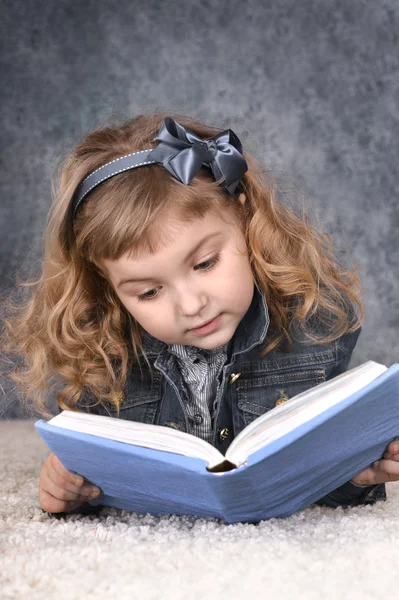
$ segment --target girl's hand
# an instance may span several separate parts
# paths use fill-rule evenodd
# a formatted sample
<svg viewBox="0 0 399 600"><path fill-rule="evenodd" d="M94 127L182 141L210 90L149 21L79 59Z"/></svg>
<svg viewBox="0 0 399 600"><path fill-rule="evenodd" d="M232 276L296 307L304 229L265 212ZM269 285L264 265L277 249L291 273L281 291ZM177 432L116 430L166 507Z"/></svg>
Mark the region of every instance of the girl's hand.
<svg viewBox="0 0 399 600"><path fill-rule="evenodd" d="M355 477L350 480L359 485L372 485L389 482L399 481L399 441L396 441L389 444L383 458L373 463L373 465L360 473Z"/></svg>
<svg viewBox="0 0 399 600"><path fill-rule="evenodd" d="M91 484L85 482L83 477L73 474L66 469L55 454L51 453L46 459L42 467L40 475L38 492L40 505L43 510L54 513L69 511L79 507L83 503L88 501L99 495L100 490ZM96 496L90 495L92 490L98 490Z"/></svg>

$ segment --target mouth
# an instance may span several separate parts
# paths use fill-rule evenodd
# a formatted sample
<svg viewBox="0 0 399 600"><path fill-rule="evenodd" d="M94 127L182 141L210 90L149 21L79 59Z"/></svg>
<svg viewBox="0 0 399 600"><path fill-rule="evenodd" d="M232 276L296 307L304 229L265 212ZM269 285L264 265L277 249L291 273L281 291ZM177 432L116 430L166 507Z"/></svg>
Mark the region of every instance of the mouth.
<svg viewBox="0 0 399 600"><path fill-rule="evenodd" d="M212 319L195 328L193 328L189 330L190 332L203 333L207 332L219 323L221 313Z"/></svg>
<svg viewBox="0 0 399 600"><path fill-rule="evenodd" d="M213 318L209 320L210 321L205 322L202 324L198 326L191 329L191 330L194 329L199 329L203 327L204 327L209 324L213 321L214 321L216 317Z"/></svg>

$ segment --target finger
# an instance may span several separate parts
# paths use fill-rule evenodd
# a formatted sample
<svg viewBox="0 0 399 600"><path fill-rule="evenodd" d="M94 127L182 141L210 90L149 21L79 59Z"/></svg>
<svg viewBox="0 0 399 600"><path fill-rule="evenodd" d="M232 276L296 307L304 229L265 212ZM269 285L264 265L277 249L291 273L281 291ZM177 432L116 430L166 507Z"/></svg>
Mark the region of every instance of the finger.
<svg viewBox="0 0 399 600"><path fill-rule="evenodd" d="M66 485L64 479L59 484L53 481L50 477L45 477L41 486L43 491L46 492L56 499L61 501L68 502L80 501L80 503L88 501L98 497L99 493L95 495L93 492L95 489L100 490L88 482L80 488L69 489ZM55 477L60 477L57 473Z"/></svg>
<svg viewBox="0 0 399 600"><path fill-rule="evenodd" d="M374 463L351 480L355 483L361 485L375 485L399 480L399 463L395 461L384 460L382 459Z"/></svg>
<svg viewBox="0 0 399 600"><path fill-rule="evenodd" d="M55 512L53 513L68 511L73 510L85 502L80 499L75 500L71 501L66 501L58 499L48 492L40 488L39 493L39 502L42 509L48 512Z"/></svg>
<svg viewBox="0 0 399 600"><path fill-rule="evenodd" d="M393 459L391 460L399 461L399 452L394 453L386 452L385 451L382 458L387 459Z"/></svg>
<svg viewBox="0 0 399 600"><path fill-rule="evenodd" d="M56 472L66 481L74 485L81 485L84 480L80 475L75 475L65 468L63 464L58 457L54 454L51 460L51 465Z"/></svg>
<svg viewBox="0 0 399 600"><path fill-rule="evenodd" d="M366 485L370 486L385 482L386 477L387 478L386 474L378 470L378 468L374 468L374 465L366 469L351 479L355 484L362 485Z"/></svg>
<svg viewBox="0 0 399 600"><path fill-rule="evenodd" d="M394 456L399 454L399 442L391 442L388 446L384 454L384 457L387 458L391 458Z"/></svg>
<svg viewBox="0 0 399 600"><path fill-rule="evenodd" d="M62 477L57 471L50 467L45 472L45 476L43 484L43 489L51 493L54 497L68 501L80 497L86 501L91 500L100 495L100 489L93 485L92 483L85 481L83 477L75 475L66 470L66 478ZM83 482L80 484L76 483L76 479L79 479ZM98 494L94 494L95 490Z"/></svg>
<svg viewBox="0 0 399 600"><path fill-rule="evenodd" d="M384 473L388 477L387 481L399 481L399 462L394 460L386 459L382 459L375 462L372 466L380 473Z"/></svg>
<svg viewBox="0 0 399 600"><path fill-rule="evenodd" d="M71 492L78 493L83 488L85 480L80 475L76 475L67 470L55 454L53 456L47 471L48 476L53 483L57 486L65 489Z"/></svg>

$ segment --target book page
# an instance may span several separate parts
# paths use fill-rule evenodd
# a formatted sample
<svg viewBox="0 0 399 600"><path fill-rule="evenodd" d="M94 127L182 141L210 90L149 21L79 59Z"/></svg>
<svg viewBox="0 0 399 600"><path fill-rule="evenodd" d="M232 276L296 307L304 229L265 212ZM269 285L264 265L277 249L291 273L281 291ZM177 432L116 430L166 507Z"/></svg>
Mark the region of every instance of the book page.
<svg viewBox="0 0 399 600"><path fill-rule="evenodd" d="M208 462L208 467L211 468L223 462L225 458L217 449L204 440L190 434L167 427L126 420L105 416L64 410L58 415L49 420L47 424L78 432L110 439L128 444L145 447L166 452L170 452L204 460Z"/></svg>
<svg viewBox="0 0 399 600"><path fill-rule="evenodd" d="M269 411L255 420L240 433L233 441L226 453L226 458L237 465L243 464L252 453L281 437L322 413L332 406L344 400L370 383L386 371L388 367L372 361L367 362L336 377L299 394L293 398Z"/></svg>

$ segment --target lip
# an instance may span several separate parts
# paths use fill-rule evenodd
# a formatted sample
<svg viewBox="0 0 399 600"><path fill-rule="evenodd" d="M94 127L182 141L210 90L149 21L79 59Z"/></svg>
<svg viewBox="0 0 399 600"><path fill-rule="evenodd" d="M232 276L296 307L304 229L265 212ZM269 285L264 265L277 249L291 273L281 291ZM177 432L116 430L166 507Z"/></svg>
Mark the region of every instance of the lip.
<svg viewBox="0 0 399 600"><path fill-rule="evenodd" d="M207 322L201 326L196 328L190 329L189 331L195 333L193 334L201 335L205 335L212 332L213 331L218 327L220 323L221 313L218 315L213 319Z"/></svg>

